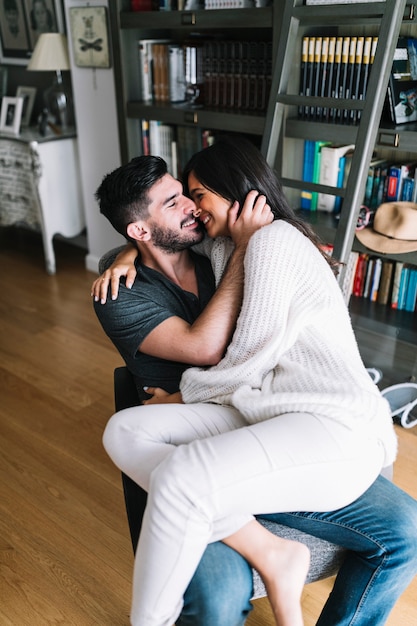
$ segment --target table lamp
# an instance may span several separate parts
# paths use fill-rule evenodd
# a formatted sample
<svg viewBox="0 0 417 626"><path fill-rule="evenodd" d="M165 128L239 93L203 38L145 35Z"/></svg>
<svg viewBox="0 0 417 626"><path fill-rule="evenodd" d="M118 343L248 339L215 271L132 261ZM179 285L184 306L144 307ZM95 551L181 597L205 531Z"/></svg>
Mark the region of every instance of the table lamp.
<svg viewBox="0 0 417 626"><path fill-rule="evenodd" d="M73 123L73 118L72 99L70 89L64 85L61 72L66 70L70 70L67 41L66 36L60 33L45 33L40 35L26 70L33 71L55 71L55 78L53 84L44 91L44 101L49 113L54 119L54 123L60 126L63 130Z"/></svg>

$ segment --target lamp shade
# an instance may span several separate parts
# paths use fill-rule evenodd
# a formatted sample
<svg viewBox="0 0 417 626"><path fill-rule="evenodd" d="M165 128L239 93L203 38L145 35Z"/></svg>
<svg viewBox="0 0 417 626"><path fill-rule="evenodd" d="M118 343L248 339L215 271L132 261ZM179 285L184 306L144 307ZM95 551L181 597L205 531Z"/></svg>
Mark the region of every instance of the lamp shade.
<svg viewBox="0 0 417 626"><path fill-rule="evenodd" d="M66 36L60 33L45 33L40 35L26 70L43 71L57 71L70 70L67 39Z"/></svg>

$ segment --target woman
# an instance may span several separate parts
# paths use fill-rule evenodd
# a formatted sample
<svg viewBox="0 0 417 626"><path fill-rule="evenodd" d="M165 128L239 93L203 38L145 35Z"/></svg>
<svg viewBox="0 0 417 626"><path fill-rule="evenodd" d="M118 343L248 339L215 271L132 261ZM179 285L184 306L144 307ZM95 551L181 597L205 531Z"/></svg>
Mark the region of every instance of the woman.
<svg viewBox="0 0 417 626"><path fill-rule="evenodd" d="M201 220L213 242L210 250L217 279L227 264L228 210L236 199L242 207L251 188L265 196L277 219L251 237L245 259L245 282L242 309L231 344L219 364L211 368L189 368L183 375L180 388L184 404L166 406L163 410L175 433L176 418L209 423L213 415L224 415L230 422L230 432L174 447L165 433L152 432L152 421L161 410L153 405L129 410L111 418L103 439L108 453L124 472L127 459L161 458L151 474L148 503L136 558L132 620L134 624L169 624L176 619L183 592L207 543L220 538L245 556L253 566L258 567L266 583L277 626L302 625L299 598L306 571L306 554L290 546L276 546L270 551L270 538L262 536L251 514L295 510L325 511L343 507L359 497L373 482L383 466L393 463L396 452L396 442L388 407L363 366L340 290L332 271L333 261L322 254L317 239L289 208L276 177L259 152L250 144L240 139L225 139L194 156L184 171L184 188L196 204ZM153 402L172 401L163 391L152 388ZM139 484L143 481L140 468L129 473ZM286 581L286 570L290 563L291 579ZM286 553L286 563L279 560Z"/></svg>

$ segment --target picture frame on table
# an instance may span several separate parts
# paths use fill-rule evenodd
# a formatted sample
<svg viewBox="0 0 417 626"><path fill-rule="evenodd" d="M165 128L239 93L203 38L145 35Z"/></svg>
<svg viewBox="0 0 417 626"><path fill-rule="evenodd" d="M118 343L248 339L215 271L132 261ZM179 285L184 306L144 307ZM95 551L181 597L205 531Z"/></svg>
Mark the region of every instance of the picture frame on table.
<svg viewBox="0 0 417 626"><path fill-rule="evenodd" d="M17 135L19 134L23 105L23 98L19 97L3 97L1 106L0 119L0 131L3 132Z"/></svg>
<svg viewBox="0 0 417 626"><path fill-rule="evenodd" d="M36 88L27 86L18 86L16 93L16 97L21 97L23 100L22 112L21 121L21 126L26 127L30 125L30 122L37 90Z"/></svg>
<svg viewBox="0 0 417 626"><path fill-rule="evenodd" d="M0 63L19 65L27 65L30 59L38 38L44 32L63 32L63 18L60 0L2 0L2 9L0 13Z"/></svg>
<svg viewBox="0 0 417 626"><path fill-rule="evenodd" d="M78 67L108 69L111 65L108 26L107 11L107 7L103 6L91 6L89 7L74 7L69 9L69 27L73 51L74 61Z"/></svg>

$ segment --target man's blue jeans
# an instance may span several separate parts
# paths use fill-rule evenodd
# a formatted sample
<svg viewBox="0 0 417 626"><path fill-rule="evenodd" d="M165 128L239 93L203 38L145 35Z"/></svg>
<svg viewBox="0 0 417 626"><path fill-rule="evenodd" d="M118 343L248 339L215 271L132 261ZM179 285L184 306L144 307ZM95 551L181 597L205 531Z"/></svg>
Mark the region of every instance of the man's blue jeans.
<svg viewBox="0 0 417 626"><path fill-rule="evenodd" d="M380 476L370 488L357 500L345 508L328 513L316 513L300 512L259 516L300 530L348 548L349 552L338 574L332 591L317 622L317 626L383 626L395 603L417 573L417 501L401 490L388 480ZM183 611L177 626L243 626L251 609L252 583L251 568L242 557L222 543L216 542L208 546L197 571L185 594Z"/></svg>

